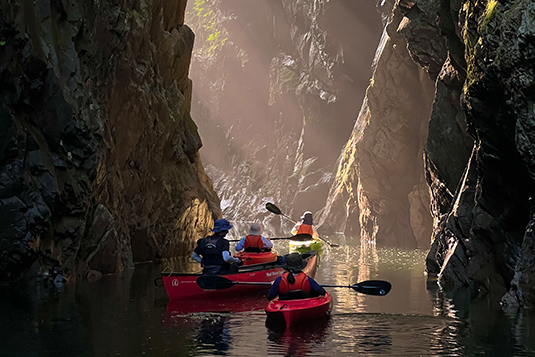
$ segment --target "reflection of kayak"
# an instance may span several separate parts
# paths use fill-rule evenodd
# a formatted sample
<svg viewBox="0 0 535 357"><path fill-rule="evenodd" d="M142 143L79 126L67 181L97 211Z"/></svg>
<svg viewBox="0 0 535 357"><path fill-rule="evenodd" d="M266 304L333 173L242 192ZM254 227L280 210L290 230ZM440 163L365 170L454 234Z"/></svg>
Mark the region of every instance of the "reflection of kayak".
<svg viewBox="0 0 535 357"><path fill-rule="evenodd" d="M269 320L284 321L288 326L320 319L329 315L332 309L332 296L327 292L325 296L311 298L291 300L280 300L276 298L269 303L265 309Z"/></svg>
<svg viewBox="0 0 535 357"><path fill-rule="evenodd" d="M199 299L169 300L165 313L165 318L175 317L187 314L205 312L233 312L260 311L266 308L266 301L264 292L260 291L246 296L232 297L221 299L213 299L209 300L205 299Z"/></svg>
<svg viewBox="0 0 535 357"><path fill-rule="evenodd" d="M196 280L202 274L186 273L168 273L162 272L161 277L170 300L181 299L220 299L221 297L238 296L253 292L260 291L267 292L269 289L269 285L259 285L237 284L228 289L220 290L203 290L197 285ZM248 282L271 282L286 271L275 260L274 262L240 267L238 273L221 275L233 281ZM302 256L308 263L304 270L311 277L315 276L317 260L317 252L308 252Z"/></svg>
<svg viewBox="0 0 535 357"><path fill-rule="evenodd" d="M277 254L276 250L272 249L271 251L267 252L239 252L233 256L236 258L240 258L243 262L243 266L247 266L265 263L275 262L277 259Z"/></svg>

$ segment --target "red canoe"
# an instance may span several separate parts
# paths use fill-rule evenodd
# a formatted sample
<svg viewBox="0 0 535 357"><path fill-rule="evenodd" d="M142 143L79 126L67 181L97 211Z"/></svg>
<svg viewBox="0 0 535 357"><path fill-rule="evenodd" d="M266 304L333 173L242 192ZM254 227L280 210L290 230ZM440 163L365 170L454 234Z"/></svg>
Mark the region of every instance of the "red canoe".
<svg viewBox="0 0 535 357"><path fill-rule="evenodd" d="M247 266L260 264L274 262L277 260L277 252L274 250L266 252L240 252L234 255L234 257L239 258L244 262L243 266Z"/></svg>
<svg viewBox="0 0 535 357"><path fill-rule="evenodd" d="M203 290L197 285L196 280L202 274L186 273L168 273L162 272L161 277L170 300L203 299L219 299L223 297L239 296L253 292L262 291L268 292L270 285L258 285L238 284L234 285L230 288L222 290ZM276 262L261 264L250 266L241 266L238 273L223 275L222 276L232 281L247 282L271 282L286 271ZM311 278L315 276L317 260L317 251L307 253L302 255L307 261L307 265L303 271L307 273Z"/></svg>
<svg viewBox="0 0 535 357"><path fill-rule="evenodd" d="M280 321L284 321L288 326L320 319L329 315L332 309L332 296L327 292L325 296L321 296L312 298L289 300L280 300L277 298L269 302L265 309L268 319Z"/></svg>

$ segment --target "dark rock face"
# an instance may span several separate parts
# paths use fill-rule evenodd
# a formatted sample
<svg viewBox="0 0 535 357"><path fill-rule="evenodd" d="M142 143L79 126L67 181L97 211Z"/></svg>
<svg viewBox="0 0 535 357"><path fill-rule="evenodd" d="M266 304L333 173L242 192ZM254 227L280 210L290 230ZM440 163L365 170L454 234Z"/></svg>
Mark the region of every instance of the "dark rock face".
<svg viewBox="0 0 535 357"><path fill-rule="evenodd" d="M189 114L191 98L191 82L187 77L194 35L184 23L185 0L171 2L149 1L80 2L40 0L32 3L17 1L2 2L0 6L0 127L0 282L20 279L35 264L30 274L47 275L49 270L69 278L118 272L137 262L184 253L207 231L212 219L220 215L219 202L198 158L198 151L202 144L195 125Z"/></svg>
<svg viewBox="0 0 535 357"><path fill-rule="evenodd" d="M389 20L372 81L351 138L339 160L338 169L323 217L347 232L362 230L361 236L375 240L379 245L399 244L388 232L408 234L410 225L420 248L427 248L430 219L420 219L423 228L417 235L412 213L420 210L409 209L411 183L420 194L422 210L428 203L433 221L432 243L427 260L427 271L430 277L437 277L442 288L473 297L487 295L509 307L533 306L533 241L532 236L533 216L530 200L533 194L533 113L535 5L532 1L477 1L399 0L392 4L392 15ZM405 174L419 171L421 163L425 169L425 180L430 189L429 202L425 196L421 176ZM405 165L387 164L386 158L400 158L406 161ZM427 72L423 75L407 62L409 56L415 64ZM400 98L405 98L405 111L398 110ZM385 121L391 111L396 113L394 120ZM418 83L423 91L417 92L411 81ZM394 67L396 75L383 79ZM397 213L395 217L389 213L393 208ZM379 140L386 135L390 140Z"/></svg>
<svg viewBox="0 0 535 357"><path fill-rule="evenodd" d="M530 269L532 256L530 226L531 217L529 200L532 194L532 179L529 153L532 149L524 123L530 122L530 101L534 75L533 40L533 3L529 1L518 1L507 3L473 1L466 4L459 13L462 37L465 46L466 78L460 99L467 119L468 131L475 140L474 147L466 173L456 193L453 206L442 220L444 224L435 236L435 246L442 246L432 256L441 268L439 275L442 283L455 287L468 286L479 293L487 291L498 298L510 288L514 290L508 297L517 296L516 302L530 307L534 304L527 290L533 290L524 283L530 280ZM445 245L446 240L454 244Z"/></svg>

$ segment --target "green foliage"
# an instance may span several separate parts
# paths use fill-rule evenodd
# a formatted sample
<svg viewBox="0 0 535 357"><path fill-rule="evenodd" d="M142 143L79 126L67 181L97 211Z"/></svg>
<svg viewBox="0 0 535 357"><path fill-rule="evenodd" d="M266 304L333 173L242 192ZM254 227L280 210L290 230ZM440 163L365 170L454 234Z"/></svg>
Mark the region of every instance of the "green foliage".
<svg viewBox="0 0 535 357"><path fill-rule="evenodd" d="M473 83L478 80L478 76L475 70L475 49L478 42L478 34L474 31L470 30L470 22L475 19L475 5L471 2L467 1L463 6L462 10L465 14L465 21L462 25L462 34L465 46L465 55L467 63L467 76L463 90L466 92Z"/></svg>
<svg viewBox="0 0 535 357"><path fill-rule="evenodd" d="M485 12L485 16L482 22L481 27L483 29L486 27L496 14L496 7L498 3L497 0L490 0L487 4L486 10Z"/></svg>
<svg viewBox="0 0 535 357"><path fill-rule="evenodd" d="M0 46L4 46L6 43L6 41L0 41Z"/></svg>
<svg viewBox="0 0 535 357"><path fill-rule="evenodd" d="M187 13L190 17L189 20L193 26L197 25L196 33L201 35L201 38L204 38L204 43L200 43L200 52L206 56L209 57L214 55L224 46L228 39L228 35L221 23L222 19L216 11L216 0L194 0L193 13Z"/></svg>

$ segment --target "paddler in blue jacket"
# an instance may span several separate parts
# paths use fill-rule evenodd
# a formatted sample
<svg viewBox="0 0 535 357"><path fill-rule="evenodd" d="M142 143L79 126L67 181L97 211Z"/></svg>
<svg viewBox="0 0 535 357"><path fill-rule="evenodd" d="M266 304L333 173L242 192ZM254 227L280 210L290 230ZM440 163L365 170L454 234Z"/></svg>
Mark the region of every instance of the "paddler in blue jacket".
<svg viewBox="0 0 535 357"><path fill-rule="evenodd" d="M278 295L280 300L288 299L289 297L288 292L302 291L300 298L305 298L318 296L326 294L326 291L312 278L302 271L306 267L307 263L299 253L292 253L287 256L284 269L288 271L274 281L267 295L268 300L272 300Z"/></svg>
<svg viewBox="0 0 535 357"><path fill-rule="evenodd" d="M229 241L224 238L233 226L225 219L219 219L214 222L213 235L201 239L197 241L197 245L191 257L203 266L203 274L223 274L237 272L237 265L243 264L239 258L232 257L229 251Z"/></svg>

